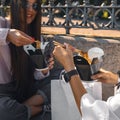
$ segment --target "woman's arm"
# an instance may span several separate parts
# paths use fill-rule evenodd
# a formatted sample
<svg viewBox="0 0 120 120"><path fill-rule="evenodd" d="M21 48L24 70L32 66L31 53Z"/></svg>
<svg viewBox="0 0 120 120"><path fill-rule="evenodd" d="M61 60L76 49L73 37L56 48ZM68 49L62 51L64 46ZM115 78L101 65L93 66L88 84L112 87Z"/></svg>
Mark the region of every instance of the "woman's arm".
<svg viewBox="0 0 120 120"><path fill-rule="evenodd" d="M28 44L30 44L34 42L33 38L32 38L23 32L19 30L14 29L10 29L10 21L9 21L6 19L2 17L0 17L0 45L5 45L9 43L7 42L11 42L17 46L22 46Z"/></svg>
<svg viewBox="0 0 120 120"><path fill-rule="evenodd" d="M34 42L33 38L29 36L25 33L19 30L14 29L10 29L8 32L7 36L7 40L12 43L16 45L17 46L21 46L33 43Z"/></svg>
<svg viewBox="0 0 120 120"><path fill-rule="evenodd" d="M73 55L71 50L66 46L66 49L63 48L59 46L57 46L54 51L54 53L53 51L54 55L59 62L63 65L66 72L68 72L75 69L75 66L73 60ZM80 75L73 75L70 80L70 84L75 98L79 111L81 111L80 109L81 103L81 99L83 95L87 93L86 90L82 84L81 80L79 76Z"/></svg>
<svg viewBox="0 0 120 120"><path fill-rule="evenodd" d="M9 43L10 42L16 45L17 46L23 46L24 45L33 43L34 41L32 38L23 32L15 29L1 28L0 29L0 45L5 45Z"/></svg>

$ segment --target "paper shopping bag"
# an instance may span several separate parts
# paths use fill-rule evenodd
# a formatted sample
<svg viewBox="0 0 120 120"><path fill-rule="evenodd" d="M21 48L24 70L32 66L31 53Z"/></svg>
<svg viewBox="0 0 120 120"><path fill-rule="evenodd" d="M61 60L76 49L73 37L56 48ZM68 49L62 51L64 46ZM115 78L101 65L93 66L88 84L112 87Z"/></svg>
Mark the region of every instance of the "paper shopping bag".
<svg viewBox="0 0 120 120"><path fill-rule="evenodd" d="M81 117L80 113L77 107L73 94L70 86L68 82L67 84L64 80L52 80L51 83L51 98L52 114L52 120L82 120Z"/></svg>

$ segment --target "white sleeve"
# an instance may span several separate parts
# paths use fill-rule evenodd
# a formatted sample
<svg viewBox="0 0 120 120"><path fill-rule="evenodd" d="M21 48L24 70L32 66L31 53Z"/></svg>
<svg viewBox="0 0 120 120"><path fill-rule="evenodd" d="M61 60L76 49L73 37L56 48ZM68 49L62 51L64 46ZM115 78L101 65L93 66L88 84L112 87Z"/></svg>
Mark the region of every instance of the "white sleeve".
<svg viewBox="0 0 120 120"><path fill-rule="evenodd" d="M107 101L107 105L108 105L111 112L113 112L116 117L118 117L119 120L120 120L120 94L116 94L114 97L110 97ZM115 118L115 120L116 120L116 119Z"/></svg>
<svg viewBox="0 0 120 120"><path fill-rule="evenodd" d="M83 120L120 120L120 114L119 116L120 108L120 95L114 96L110 98L109 98L107 102L100 100L95 100L92 96L87 93L88 94L83 95L82 99L81 100L81 109L83 117Z"/></svg>
<svg viewBox="0 0 120 120"><path fill-rule="evenodd" d="M4 45L8 44L6 40L6 39L8 32L9 29L7 28L0 28L0 46L3 45Z"/></svg>
<svg viewBox="0 0 120 120"><path fill-rule="evenodd" d="M49 76L50 73L48 72L45 76L41 71L41 69L35 69L34 76L34 77L36 80L40 80L44 78Z"/></svg>

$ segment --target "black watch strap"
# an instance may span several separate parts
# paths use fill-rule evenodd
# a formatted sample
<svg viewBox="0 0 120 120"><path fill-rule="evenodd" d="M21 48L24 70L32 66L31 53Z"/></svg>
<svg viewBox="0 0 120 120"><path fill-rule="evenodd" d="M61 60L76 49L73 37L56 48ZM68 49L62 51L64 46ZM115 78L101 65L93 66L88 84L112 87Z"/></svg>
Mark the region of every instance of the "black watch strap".
<svg viewBox="0 0 120 120"><path fill-rule="evenodd" d="M69 82L72 76L74 75L78 75L78 71L75 69L73 70L72 70L66 73L64 73L64 78L66 82Z"/></svg>

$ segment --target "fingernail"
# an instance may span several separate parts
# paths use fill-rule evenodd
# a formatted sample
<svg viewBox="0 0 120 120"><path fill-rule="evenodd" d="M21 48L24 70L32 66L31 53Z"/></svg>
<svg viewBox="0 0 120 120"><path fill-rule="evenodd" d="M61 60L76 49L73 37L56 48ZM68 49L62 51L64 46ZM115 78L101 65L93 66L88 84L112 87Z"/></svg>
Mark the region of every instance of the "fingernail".
<svg viewBox="0 0 120 120"><path fill-rule="evenodd" d="M68 48L68 44L66 43L63 44L67 47L65 48Z"/></svg>

